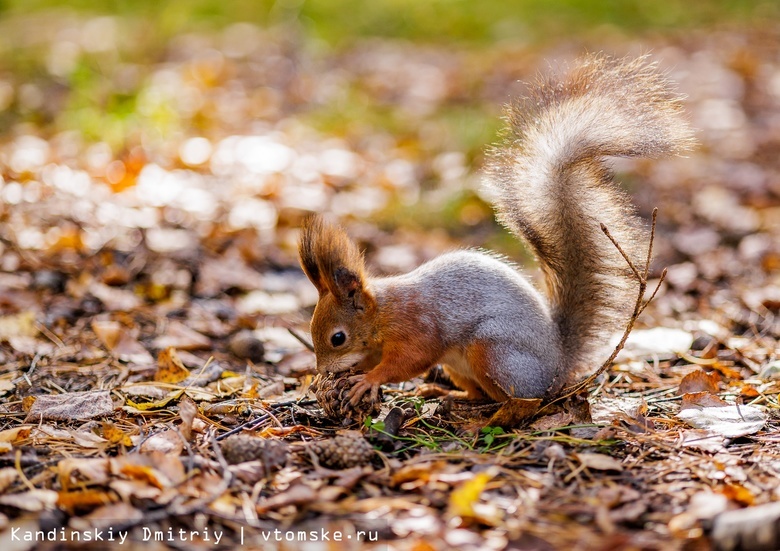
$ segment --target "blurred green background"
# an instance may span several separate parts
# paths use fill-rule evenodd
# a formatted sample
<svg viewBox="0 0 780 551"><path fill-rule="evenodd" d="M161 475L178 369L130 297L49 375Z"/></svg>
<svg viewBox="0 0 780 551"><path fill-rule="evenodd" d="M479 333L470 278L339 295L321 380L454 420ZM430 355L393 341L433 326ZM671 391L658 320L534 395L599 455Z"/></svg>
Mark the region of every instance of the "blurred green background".
<svg viewBox="0 0 780 551"><path fill-rule="evenodd" d="M353 188L391 195L384 205L371 219L397 227L445 228L462 237L481 224L494 231L491 208L475 193L486 146L494 142L501 125L501 105L521 90L516 83L529 78L549 60L571 59L584 51L604 51L620 55L663 48L694 53L719 31L743 33L777 28L780 16L779 0L547 0L274 0L108 0L102 1L0 0L0 145L29 134L48 140L56 151L51 160L87 169L91 177L106 180L116 192L135 184L135 176L151 161L167 170L182 167L181 146L191 137L204 137L215 146L227 137L280 132L293 149L304 152L314 142L341 141L339 146L357 154L358 177L345 183L326 176L323 185L329 195ZM739 59L722 61L750 78L751 64ZM11 172L1 176L22 181L39 176ZM263 198L273 198L275 184L269 182ZM187 168L208 173L205 165ZM284 207L279 208L281 222L286 221ZM478 235L473 243L488 243ZM70 160L62 151L75 151Z"/></svg>
<svg viewBox="0 0 780 551"><path fill-rule="evenodd" d="M255 0L108 0L100 2L87 0L71 0L65 3L54 0L2 0L0 10L6 15L67 8L84 13L111 14L142 19L154 28L159 37L164 38L183 32L223 26L236 21L248 21L264 25L295 21L301 24L309 35L334 46L343 46L358 37L375 36L406 38L417 41L465 41L480 43L503 39L521 39L533 42L554 41L584 33L612 31L625 33L674 31L680 29L715 25L764 23L780 14L780 3L774 0L508 0L373 0Z"/></svg>

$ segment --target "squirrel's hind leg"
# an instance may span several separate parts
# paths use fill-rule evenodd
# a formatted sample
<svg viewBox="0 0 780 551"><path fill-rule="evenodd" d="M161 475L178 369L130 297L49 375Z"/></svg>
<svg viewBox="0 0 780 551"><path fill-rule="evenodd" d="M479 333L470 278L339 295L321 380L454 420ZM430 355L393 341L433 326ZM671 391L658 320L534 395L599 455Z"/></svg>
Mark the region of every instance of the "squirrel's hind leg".
<svg viewBox="0 0 780 551"><path fill-rule="evenodd" d="M452 351L443 358L445 371L455 385L464 392L453 391L448 394L455 399L463 398L471 400L483 400L488 399L500 402L506 401L510 396L509 392L503 389L492 376L496 357L500 357L501 351L494 343L486 341L476 341L457 351Z"/></svg>
<svg viewBox="0 0 780 551"><path fill-rule="evenodd" d="M485 381L479 381L485 386L486 390L492 388L498 389L504 393L503 401L511 397L522 398L541 398L546 394L553 383L556 371L555 357L541 357L526 349L520 348L517 342L505 342L499 341L490 343L482 355L482 365L475 372L484 374Z"/></svg>

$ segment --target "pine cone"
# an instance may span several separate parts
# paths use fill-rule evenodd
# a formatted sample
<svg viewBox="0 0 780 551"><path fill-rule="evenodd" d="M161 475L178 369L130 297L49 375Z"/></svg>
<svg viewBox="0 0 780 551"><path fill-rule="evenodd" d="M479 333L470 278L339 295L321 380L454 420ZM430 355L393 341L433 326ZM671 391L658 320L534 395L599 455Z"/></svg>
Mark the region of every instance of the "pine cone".
<svg viewBox="0 0 780 551"><path fill-rule="evenodd" d="M221 443L221 452L229 464L236 464L249 461L260 460L268 473L280 467L285 464L289 451L286 443L276 440L270 440L242 434L238 434L230 437Z"/></svg>
<svg viewBox="0 0 780 551"><path fill-rule="evenodd" d="M374 449L359 431L345 431L332 438L316 441L309 444L309 448L316 456L322 466L335 469L343 469L363 465L369 463L374 454Z"/></svg>
<svg viewBox="0 0 780 551"><path fill-rule="evenodd" d="M348 394L351 387L348 378L356 373L350 372L346 373L330 373L323 377L318 375L312 386L318 403L327 417L336 420L341 420L344 426L355 423L361 423L367 416L379 413L383 397L381 389L377 401L372 401L369 393L364 394L357 406L353 406L349 403Z"/></svg>

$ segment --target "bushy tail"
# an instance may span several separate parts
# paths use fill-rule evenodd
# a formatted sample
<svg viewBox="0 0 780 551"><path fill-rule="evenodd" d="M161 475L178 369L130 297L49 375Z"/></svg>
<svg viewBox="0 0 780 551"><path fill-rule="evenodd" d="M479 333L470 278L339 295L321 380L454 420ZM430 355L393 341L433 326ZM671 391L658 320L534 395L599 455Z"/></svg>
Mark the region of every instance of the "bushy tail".
<svg viewBox="0 0 780 551"><path fill-rule="evenodd" d="M632 260L641 265L648 239L625 194L614 185L611 171L604 162L604 156L660 156L684 151L694 144L692 131L682 116L681 98L672 92L670 84L645 57L634 60L618 60L602 56L588 56L564 77L544 79L531 89L530 96L508 106L508 129L504 144L494 150L488 168L488 185L496 191L498 218L531 246L541 265L555 321L560 329L566 374L589 367L610 336L628 320L638 285L624 260L599 227L604 223Z"/></svg>

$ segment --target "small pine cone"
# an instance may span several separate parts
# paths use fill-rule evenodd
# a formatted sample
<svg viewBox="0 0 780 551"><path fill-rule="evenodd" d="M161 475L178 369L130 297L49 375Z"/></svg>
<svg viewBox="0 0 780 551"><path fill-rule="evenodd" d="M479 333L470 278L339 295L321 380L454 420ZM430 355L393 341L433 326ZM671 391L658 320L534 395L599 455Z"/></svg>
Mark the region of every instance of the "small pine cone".
<svg viewBox="0 0 780 551"><path fill-rule="evenodd" d="M229 464L236 464L249 461L260 460L268 473L280 467L285 464L289 453L288 446L284 442L239 434L230 437L221 443L221 452Z"/></svg>
<svg viewBox="0 0 780 551"><path fill-rule="evenodd" d="M344 426L354 423L360 423L368 416L379 413L383 397L380 389L377 401L372 401L369 393L364 394L360 402L355 407L349 403L348 394L351 387L348 380L354 373L330 373L325 376L318 376L313 385L317 401L327 417L336 420L341 420Z"/></svg>
<svg viewBox="0 0 780 551"><path fill-rule="evenodd" d="M345 431L332 438L316 441L309 444L309 448L315 455L322 466L335 469L344 469L367 464L374 455L374 449L359 431Z"/></svg>

